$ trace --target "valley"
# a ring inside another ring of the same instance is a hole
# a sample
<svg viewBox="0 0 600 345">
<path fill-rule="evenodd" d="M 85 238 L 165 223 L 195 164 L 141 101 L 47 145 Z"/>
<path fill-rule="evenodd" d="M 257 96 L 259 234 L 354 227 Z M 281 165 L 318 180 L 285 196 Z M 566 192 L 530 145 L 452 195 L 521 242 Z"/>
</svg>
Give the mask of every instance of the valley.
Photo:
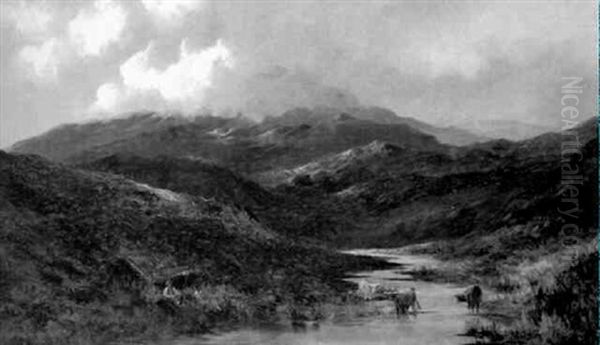
<svg viewBox="0 0 600 345">
<path fill-rule="evenodd" d="M 411 245 L 411 255 L 430 255 L 449 264 L 441 267 L 414 267 L 413 279 L 466 286 L 478 283 L 501 295 L 483 305 L 488 318 L 496 315 L 518 329 L 500 331 L 474 327 L 469 332 L 491 341 L 523 339 L 522 344 L 535 344 L 547 322 L 561 328 L 562 345 L 588 338 L 588 327 L 573 328 L 574 314 L 583 312 L 590 321 L 598 313 L 590 309 L 596 286 L 588 266 L 597 253 L 590 245 L 595 239 L 597 224 L 597 139 L 595 118 L 576 126 L 581 156 L 565 156 L 561 149 L 562 133 L 548 133 L 519 141 L 490 140 L 472 135 L 460 143 L 447 140 L 462 130 L 434 127 L 380 108 L 297 108 L 258 123 L 240 117 L 222 118 L 208 115 L 190 118 L 152 114 L 134 114 L 111 120 L 63 126 L 14 145 L 9 151 L 0 153 L 0 211 L 2 225 L 0 252 L 2 275 L 2 333 L 8 343 L 91 342 L 101 333 L 100 343 L 126 338 L 151 338 L 203 334 L 217 327 L 318 319 L 314 306 L 353 304 L 343 297 L 356 286 L 346 279 L 348 272 L 390 269 L 390 263 L 376 257 L 348 255 L 338 250 L 365 248 L 388 250 Z M 564 216 L 560 211 L 561 163 L 566 160 L 579 167 L 582 177 L 576 215 L 578 232 L 567 238 L 563 230 Z M 161 291 L 169 281 L 176 285 L 187 302 L 175 305 L 161 298 Z M 557 309 L 556 298 L 582 301 L 575 310 Z M 571 286 L 583 291 L 580 296 L 566 293 Z M 186 299 L 194 294 L 203 296 L 201 302 Z M 556 285 L 563 276 L 570 286 Z M 560 311 L 557 320 L 548 316 Z"/>
</svg>

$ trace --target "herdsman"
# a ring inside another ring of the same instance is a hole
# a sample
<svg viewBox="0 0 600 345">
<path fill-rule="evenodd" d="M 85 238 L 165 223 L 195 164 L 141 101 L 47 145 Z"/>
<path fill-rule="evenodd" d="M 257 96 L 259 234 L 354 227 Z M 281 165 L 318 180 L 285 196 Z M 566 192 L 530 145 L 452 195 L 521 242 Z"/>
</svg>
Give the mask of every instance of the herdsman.
<svg viewBox="0 0 600 345">
<path fill-rule="evenodd" d="M 165 287 L 163 291 L 163 296 L 174 301 L 176 304 L 180 304 L 181 300 L 181 292 L 172 285 L 172 281 L 168 280 Z"/>
</svg>

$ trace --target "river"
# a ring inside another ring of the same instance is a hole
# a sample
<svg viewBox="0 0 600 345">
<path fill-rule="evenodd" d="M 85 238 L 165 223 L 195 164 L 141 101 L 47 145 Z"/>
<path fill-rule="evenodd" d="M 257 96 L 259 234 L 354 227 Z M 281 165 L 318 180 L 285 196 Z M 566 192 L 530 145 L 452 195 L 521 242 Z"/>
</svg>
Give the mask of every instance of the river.
<svg viewBox="0 0 600 345">
<path fill-rule="evenodd" d="M 382 257 L 391 262 L 403 265 L 396 268 L 355 273 L 349 280 L 357 282 L 364 279 L 370 283 L 378 283 L 388 287 L 404 289 L 415 287 L 422 310 L 417 316 L 406 316 L 399 319 L 395 315 L 392 303 L 388 301 L 380 301 L 366 302 L 376 309 L 381 312 L 375 315 L 334 318 L 322 322 L 316 327 L 296 328 L 286 325 L 274 325 L 262 327 L 244 328 L 192 338 L 182 338 L 158 343 L 162 345 L 327 345 L 375 345 L 391 344 L 404 345 L 456 345 L 470 343 L 474 339 L 458 335 L 464 332 L 467 321 L 474 320 L 478 317 L 469 314 L 465 305 L 456 302 L 454 295 L 463 291 L 466 287 L 460 286 L 414 280 L 405 271 L 422 266 L 434 267 L 437 261 L 428 256 L 412 255 L 374 249 L 346 251 L 351 254 Z"/>
</svg>

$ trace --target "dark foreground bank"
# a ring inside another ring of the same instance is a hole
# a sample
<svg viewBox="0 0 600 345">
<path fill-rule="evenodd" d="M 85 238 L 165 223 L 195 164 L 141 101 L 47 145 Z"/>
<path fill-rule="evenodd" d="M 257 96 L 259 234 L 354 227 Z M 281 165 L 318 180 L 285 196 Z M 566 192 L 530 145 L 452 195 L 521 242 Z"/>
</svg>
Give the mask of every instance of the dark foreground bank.
<svg viewBox="0 0 600 345">
<path fill-rule="evenodd" d="M 0 344 L 84 344 L 105 343 L 115 339 L 133 337 L 151 338 L 168 334 L 185 334 L 205 332 L 218 325 L 258 322 L 278 316 L 278 310 L 304 310 L 305 306 L 326 301 L 337 301 L 350 286 L 341 280 L 343 272 L 382 267 L 386 264 L 373 259 L 339 254 L 326 248 L 290 240 L 264 227 L 243 210 L 220 202 L 154 188 L 112 175 L 78 170 L 52 163 L 35 156 L 11 155 L 0 151 L 0 298 Z M 161 297 L 162 290 L 169 279 L 185 294 L 193 290 L 201 297 L 172 304 Z"/>
</svg>

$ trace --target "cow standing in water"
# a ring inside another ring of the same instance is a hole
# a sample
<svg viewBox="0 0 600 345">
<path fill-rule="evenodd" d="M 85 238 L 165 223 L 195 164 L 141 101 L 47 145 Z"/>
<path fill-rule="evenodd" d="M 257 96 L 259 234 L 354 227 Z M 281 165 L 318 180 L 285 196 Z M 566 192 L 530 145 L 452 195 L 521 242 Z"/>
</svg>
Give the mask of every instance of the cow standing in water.
<svg viewBox="0 0 600 345">
<path fill-rule="evenodd" d="M 417 299 L 416 294 L 416 290 L 413 286 L 409 292 L 399 293 L 394 295 L 393 299 L 397 316 L 407 314 L 408 311 L 412 306 L 413 312 L 416 316 L 417 312 L 417 308 L 422 309 Z"/>
<path fill-rule="evenodd" d="M 467 304 L 469 311 L 477 313 L 479 313 L 480 306 L 482 299 L 482 292 L 481 288 L 477 285 L 474 285 L 466 290 L 464 294 L 466 298 Z"/>
</svg>

